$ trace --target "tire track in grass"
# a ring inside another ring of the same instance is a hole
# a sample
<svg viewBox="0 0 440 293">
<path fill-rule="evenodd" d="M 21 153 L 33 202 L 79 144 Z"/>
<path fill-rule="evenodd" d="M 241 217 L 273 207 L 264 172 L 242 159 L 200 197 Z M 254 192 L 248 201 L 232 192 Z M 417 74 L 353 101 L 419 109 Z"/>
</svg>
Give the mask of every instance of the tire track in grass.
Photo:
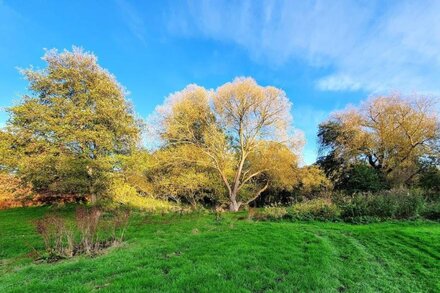
<svg viewBox="0 0 440 293">
<path fill-rule="evenodd" d="M 308 292 L 322 292 L 327 290 L 330 288 L 338 287 L 339 283 L 337 279 L 334 277 L 337 273 L 334 266 L 334 253 L 331 244 L 325 236 L 326 232 L 310 224 L 309 227 L 303 226 L 302 234 L 303 240 L 299 248 L 300 250 L 299 261 L 297 261 L 297 265 L 300 269 L 298 274 L 293 278 L 297 283 L 297 288 L 300 290 L 305 290 Z"/>
<path fill-rule="evenodd" d="M 432 245 L 436 243 L 429 243 L 421 240 L 421 238 L 415 237 L 410 235 L 410 234 L 403 232 L 395 232 L 394 236 L 400 243 L 412 248 L 416 251 L 423 253 L 426 257 L 430 257 L 431 258 L 436 259 L 440 262 L 440 250 L 435 250 L 438 249 L 437 245 Z"/>
<path fill-rule="evenodd" d="M 332 233 L 329 238 L 332 244 L 335 248 L 335 253 L 338 259 L 335 265 L 338 269 L 338 279 L 341 285 L 337 288 L 339 292 L 376 292 L 387 287 L 386 282 L 381 281 L 386 275 L 386 271 L 383 267 L 371 253 L 368 248 L 356 239 L 357 234 L 349 232 L 345 232 L 341 231 L 340 233 Z"/>
<path fill-rule="evenodd" d="M 420 257 L 420 253 L 409 247 L 401 243 L 400 240 L 395 238 L 396 231 L 382 231 L 360 236 L 359 240 L 366 247 L 367 247 L 376 258 L 386 269 L 386 273 L 383 277 L 389 284 L 393 284 L 393 289 L 400 292 L 425 292 L 436 287 L 432 282 L 436 279 L 435 274 L 423 268 L 420 264 L 425 259 Z"/>
</svg>

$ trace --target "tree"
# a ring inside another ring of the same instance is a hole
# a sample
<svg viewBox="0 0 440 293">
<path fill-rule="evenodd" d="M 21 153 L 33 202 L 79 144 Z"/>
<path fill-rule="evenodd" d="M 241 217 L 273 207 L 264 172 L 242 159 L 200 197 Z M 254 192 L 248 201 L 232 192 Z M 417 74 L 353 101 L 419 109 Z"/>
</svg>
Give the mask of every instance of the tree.
<svg viewBox="0 0 440 293">
<path fill-rule="evenodd" d="M 9 172 L 7 171 L 11 171 L 11 168 L 17 160 L 17 158 L 14 158 L 14 153 L 12 148 L 11 150 L 11 144 L 13 140 L 13 138 L 11 134 L 5 130 L 0 129 L 0 172 L 4 171 Z"/>
<path fill-rule="evenodd" d="M 310 199 L 324 191 L 331 190 L 332 186 L 331 182 L 326 176 L 322 169 L 315 165 L 305 166 L 299 169 L 297 173 L 297 182 L 296 187 L 301 194 Z"/>
<path fill-rule="evenodd" d="M 419 179 L 419 186 L 425 189 L 426 190 L 431 190 L 439 192 L 440 190 L 440 168 L 435 166 L 430 166 L 430 167 L 423 171 Z"/>
<path fill-rule="evenodd" d="M 98 195 L 105 193 L 109 177 L 115 170 L 117 154 L 128 154 L 135 148 L 139 138 L 139 124 L 130 105 L 125 98 L 125 93 L 122 87 L 111 74 L 99 66 L 94 55 L 74 47 L 71 52 L 67 51 L 59 53 L 55 50 L 47 51 L 43 58 L 47 65 L 43 70 L 26 69 L 21 71 L 29 83 L 30 95 L 25 95 L 20 104 L 9 108 L 10 117 L 6 128 L 12 140 L 7 150 L 14 150 L 15 163 L 12 164 L 25 182 L 31 182 L 34 188 L 53 192 L 91 194 L 94 201 Z"/>
<path fill-rule="evenodd" d="M 419 97 L 409 98 L 398 95 L 393 95 L 386 97 L 377 97 L 362 104 L 360 108 L 352 108 L 333 114 L 330 120 L 320 126 L 320 138 L 321 146 L 328 149 L 326 157 L 320 162 L 329 164 L 340 162 L 346 166 L 365 161 L 373 168 L 384 175 L 388 180 L 394 184 L 408 183 L 420 170 L 418 163 L 423 157 L 431 155 L 435 151 L 432 147 L 439 139 L 440 130 L 438 114 L 435 110 L 433 99 L 425 97 Z"/>
<path fill-rule="evenodd" d="M 291 119 L 290 110 L 291 104 L 283 91 L 272 86 L 264 87 L 258 85 L 252 78 L 237 78 L 233 82 L 224 84 L 215 91 L 209 91 L 199 86 L 191 85 L 180 92 L 174 94 L 168 98 L 164 105 L 156 109 L 160 121 L 156 124 L 161 126 L 159 132 L 167 147 L 189 144 L 198 148 L 204 155 L 199 163 L 205 164 L 217 172 L 228 194 L 230 210 L 237 211 L 241 205 L 250 203 L 254 200 L 273 183 L 272 176 L 280 164 L 271 166 L 270 158 L 265 157 L 268 153 L 266 148 L 286 148 L 282 151 L 273 154 L 284 154 L 287 149 L 293 154 L 289 160 L 279 162 L 288 166 L 295 165 L 297 161 L 296 156 L 290 150 L 298 145 L 289 134 Z"/>
<path fill-rule="evenodd" d="M 324 172 L 327 178 L 329 178 L 334 185 L 338 187 L 345 171 L 349 168 L 346 161 L 342 156 L 338 155 L 337 151 L 341 146 L 339 145 L 338 138 L 341 134 L 341 127 L 339 123 L 330 120 L 330 121 L 323 123 L 319 125 L 318 133 L 319 151 L 319 156 L 317 160 L 317 164 Z"/>
<path fill-rule="evenodd" d="M 224 192 L 222 184 L 219 179 L 208 164 L 203 164 L 204 154 L 196 147 L 189 144 L 185 144 L 161 149 L 152 154 L 153 162 L 147 173 L 147 178 L 154 188 L 155 196 L 169 200 L 188 203 L 195 209 L 201 203 L 208 202 L 212 203 L 224 201 L 221 196 Z"/>
<path fill-rule="evenodd" d="M 376 192 L 381 190 L 386 189 L 387 186 L 382 177 L 382 174 L 375 169 L 368 165 L 364 163 L 359 163 L 361 164 L 352 165 L 349 169 L 345 171 L 340 182 L 337 187 L 341 189 L 345 190 L 351 193 L 360 192 Z"/>
</svg>

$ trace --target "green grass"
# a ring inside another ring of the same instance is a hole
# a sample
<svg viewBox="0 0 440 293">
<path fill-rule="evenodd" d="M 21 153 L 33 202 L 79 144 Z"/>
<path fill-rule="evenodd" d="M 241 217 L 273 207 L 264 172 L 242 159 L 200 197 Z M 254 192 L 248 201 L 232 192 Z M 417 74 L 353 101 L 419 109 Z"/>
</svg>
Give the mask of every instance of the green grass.
<svg viewBox="0 0 440 293">
<path fill-rule="evenodd" d="M 32 221 L 48 212 L 50 208 L 25 208 L 0 211 L 0 292 L 88 292 L 97 290 L 119 292 L 278 292 L 440 292 L 440 227 L 439 223 L 419 222 L 383 223 L 364 225 L 354 225 L 338 223 L 254 222 L 238 219 L 238 215 L 229 214 L 218 224 L 213 216 L 200 214 L 153 216 L 145 214 L 134 214 L 127 232 L 127 240 L 123 246 L 110 249 L 104 254 L 94 258 L 78 257 L 53 264 L 35 264 L 27 254 L 33 249 L 42 250 L 42 242 L 33 230 Z M 73 211 L 68 209 L 63 212 L 68 214 Z"/>
</svg>

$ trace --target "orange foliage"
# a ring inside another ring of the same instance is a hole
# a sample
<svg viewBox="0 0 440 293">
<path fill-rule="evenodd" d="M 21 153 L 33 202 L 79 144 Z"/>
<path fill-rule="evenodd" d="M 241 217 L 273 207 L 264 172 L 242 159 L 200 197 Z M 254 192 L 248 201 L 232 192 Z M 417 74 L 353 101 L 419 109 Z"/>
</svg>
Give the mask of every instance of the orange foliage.
<svg viewBox="0 0 440 293">
<path fill-rule="evenodd" d="M 32 200 L 32 192 L 30 187 L 26 186 L 21 183 L 20 179 L 13 175 L 5 173 L 0 173 L 0 209 L 3 209 L 15 207 L 26 206 L 31 205 Z"/>
<path fill-rule="evenodd" d="M 11 174 L 0 172 L 0 210 L 17 207 L 35 206 L 47 204 L 52 204 L 56 203 L 60 204 L 76 202 L 84 202 L 88 200 L 85 196 L 80 196 L 68 194 L 57 194 L 50 192 L 42 192 L 36 193 L 29 185 L 25 185 L 19 178 Z"/>
</svg>

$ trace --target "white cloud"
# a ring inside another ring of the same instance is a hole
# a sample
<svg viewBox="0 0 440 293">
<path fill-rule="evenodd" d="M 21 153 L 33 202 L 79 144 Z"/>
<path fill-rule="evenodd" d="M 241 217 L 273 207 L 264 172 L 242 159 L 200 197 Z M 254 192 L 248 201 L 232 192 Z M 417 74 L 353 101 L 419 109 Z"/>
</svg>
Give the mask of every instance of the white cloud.
<svg viewBox="0 0 440 293">
<path fill-rule="evenodd" d="M 361 84 L 348 75 L 331 75 L 321 79 L 317 82 L 317 87 L 322 90 L 334 91 L 347 90 L 357 90 L 361 89 Z"/>
<path fill-rule="evenodd" d="M 440 1 L 319 1 L 265 1 L 257 2 L 248 0 L 227 2 L 215 1 L 188 1 L 184 7 L 174 7 L 169 22 L 169 27 L 174 33 L 190 37 L 200 37 L 235 43 L 247 50 L 253 59 L 274 66 L 281 66 L 293 59 L 301 59 L 318 68 L 323 68 L 328 73 L 316 82 L 316 87 L 321 90 L 334 91 L 348 90 L 382 91 L 395 90 L 440 93 Z"/>
<path fill-rule="evenodd" d="M 117 0 L 116 2 L 122 14 L 124 20 L 126 24 L 131 32 L 144 46 L 147 44 L 145 36 L 146 34 L 146 30 L 144 22 L 142 17 L 132 5 L 128 1 L 124 0 Z"/>
</svg>

